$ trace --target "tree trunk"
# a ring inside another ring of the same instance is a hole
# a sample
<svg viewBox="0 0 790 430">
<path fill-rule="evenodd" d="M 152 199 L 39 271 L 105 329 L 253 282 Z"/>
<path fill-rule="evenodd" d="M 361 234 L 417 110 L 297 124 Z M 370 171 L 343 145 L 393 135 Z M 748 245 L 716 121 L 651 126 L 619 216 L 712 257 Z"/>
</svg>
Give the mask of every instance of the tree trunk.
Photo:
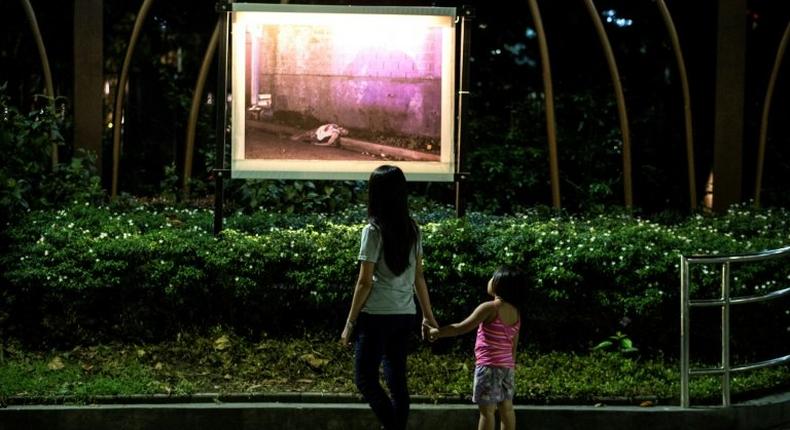
<svg viewBox="0 0 790 430">
<path fill-rule="evenodd" d="M 87 150 L 96 154 L 97 170 L 103 178 L 102 145 L 104 80 L 103 73 L 103 0 L 75 0 L 74 9 L 74 140 L 75 148 Z"/>
</svg>

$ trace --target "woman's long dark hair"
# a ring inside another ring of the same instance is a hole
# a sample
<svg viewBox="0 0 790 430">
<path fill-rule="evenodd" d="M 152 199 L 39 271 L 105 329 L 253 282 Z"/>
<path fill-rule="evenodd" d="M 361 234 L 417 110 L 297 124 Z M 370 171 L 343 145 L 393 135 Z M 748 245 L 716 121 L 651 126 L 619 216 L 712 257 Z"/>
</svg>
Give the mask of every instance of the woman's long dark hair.
<svg viewBox="0 0 790 430">
<path fill-rule="evenodd" d="M 410 216 L 407 201 L 406 178 L 399 167 L 388 165 L 382 165 L 372 172 L 369 179 L 368 202 L 368 218 L 369 222 L 379 228 L 382 236 L 384 259 L 389 269 L 396 275 L 403 273 L 410 264 L 409 260 L 411 249 L 415 246 L 417 238 L 417 228 Z"/>
</svg>

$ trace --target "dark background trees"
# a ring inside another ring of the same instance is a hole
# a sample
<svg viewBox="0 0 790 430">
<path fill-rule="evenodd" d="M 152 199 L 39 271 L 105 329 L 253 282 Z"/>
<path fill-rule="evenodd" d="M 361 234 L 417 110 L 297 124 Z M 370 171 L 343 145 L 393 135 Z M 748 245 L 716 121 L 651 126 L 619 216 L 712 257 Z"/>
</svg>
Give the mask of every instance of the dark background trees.
<svg viewBox="0 0 790 430">
<path fill-rule="evenodd" d="M 475 9 L 471 47 L 471 95 L 467 108 L 464 168 L 472 173 L 466 194 L 470 208 L 503 212 L 550 202 L 543 91 L 537 41 L 527 2 L 507 3 L 468 1 L 463 3 Z M 139 195 L 154 195 L 177 186 L 182 167 L 186 118 L 198 69 L 217 16 L 214 0 L 153 2 L 132 61 L 126 100 L 120 190 Z M 600 45 L 581 1 L 540 2 L 548 39 L 555 85 L 562 205 L 571 211 L 597 210 L 622 203 L 621 142 L 612 87 Z M 600 13 L 613 19 L 605 24 L 621 72 L 632 133 L 635 206 L 649 213 L 665 210 L 688 212 L 683 111 L 680 83 L 669 39 L 654 1 L 603 0 L 596 3 Z M 678 29 L 689 73 L 694 123 L 697 193 L 700 199 L 713 161 L 717 26 L 717 1 L 711 0 L 688 2 L 667 1 Z M 790 17 L 790 6 L 785 2 L 750 0 L 743 20 L 747 26 L 743 160 L 743 201 L 752 197 L 760 117 L 769 75 L 781 36 Z M 18 1 L 0 3 L 0 14 L 8 18 L 0 37 L 0 82 L 6 82 L 10 103 L 24 111 L 38 106 L 34 96 L 43 92 L 43 81 L 33 40 Z M 66 117 L 70 117 L 73 92 L 73 2 L 49 2 L 33 0 L 55 80 L 55 91 Z M 763 196 L 764 205 L 787 206 L 790 165 L 790 133 L 785 119 L 790 111 L 790 74 L 786 59 L 777 82 L 770 121 Z M 103 181 L 108 182 L 111 141 L 109 123 L 117 79 L 139 2 L 105 2 L 104 11 L 105 136 L 103 144 Z M 213 150 L 211 97 L 216 79 L 210 75 L 201 114 L 194 171 L 196 179 L 207 179 Z M 414 191 L 450 203 L 453 195 L 450 184 L 414 184 Z M 236 184 L 241 196 L 293 187 L 292 182 Z M 68 160 L 75 142 L 66 120 L 62 156 Z M 460 1 L 401 1 L 407 5 L 462 6 Z M 332 188 L 358 189 L 358 184 L 332 184 Z M 338 193 L 340 199 L 357 193 Z M 202 191 L 211 191 L 208 181 Z"/>
</svg>

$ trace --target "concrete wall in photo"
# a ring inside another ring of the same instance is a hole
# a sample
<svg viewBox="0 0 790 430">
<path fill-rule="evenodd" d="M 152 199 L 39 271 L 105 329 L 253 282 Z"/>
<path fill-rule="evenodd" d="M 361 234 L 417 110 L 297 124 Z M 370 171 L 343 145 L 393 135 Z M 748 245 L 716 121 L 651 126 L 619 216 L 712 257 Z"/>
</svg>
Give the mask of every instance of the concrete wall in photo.
<svg viewBox="0 0 790 430">
<path fill-rule="evenodd" d="M 383 30 L 369 36 L 353 29 L 345 30 L 335 27 L 290 25 L 286 26 L 264 26 L 248 35 L 248 64 L 258 71 L 256 75 L 250 74 L 247 91 L 272 94 L 273 111 L 292 111 L 317 118 L 323 122 L 334 122 L 350 128 L 366 129 L 375 132 L 415 135 L 439 138 L 441 122 L 441 30 L 437 28 L 417 29 L 404 37 L 403 31 L 398 32 Z"/>
</svg>

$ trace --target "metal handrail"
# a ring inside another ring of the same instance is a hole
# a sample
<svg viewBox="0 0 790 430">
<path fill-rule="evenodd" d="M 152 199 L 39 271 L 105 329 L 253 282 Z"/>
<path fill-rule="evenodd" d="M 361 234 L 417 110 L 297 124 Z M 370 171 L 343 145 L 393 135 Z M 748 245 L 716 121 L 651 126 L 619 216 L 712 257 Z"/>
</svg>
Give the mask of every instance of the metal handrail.
<svg viewBox="0 0 790 430">
<path fill-rule="evenodd" d="M 790 253 L 790 246 L 786 246 L 781 248 L 750 253 L 737 254 L 709 255 L 694 255 L 685 257 L 690 263 L 699 263 L 708 264 L 730 262 L 745 262 L 765 260 L 783 256 Z"/>
<path fill-rule="evenodd" d="M 731 298 L 729 302 L 732 305 L 751 303 L 762 302 L 782 297 L 786 295 L 790 294 L 790 287 L 784 289 L 775 291 L 762 295 L 738 297 L 736 298 Z M 721 306 L 724 302 L 720 299 L 704 299 L 700 300 L 695 300 L 688 303 L 692 307 L 702 307 Z"/>
<path fill-rule="evenodd" d="M 729 371 L 732 373 L 757 369 L 787 363 L 785 362 L 790 362 L 790 355 L 767 360 L 734 367 L 731 367 Z M 689 375 L 703 375 L 720 374 L 725 370 L 719 366 L 715 368 L 693 369 L 689 369 Z"/>
<path fill-rule="evenodd" d="M 739 297 L 734 298 L 730 297 L 730 264 L 761 261 L 790 256 L 790 246 L 754 253 L 710 256 L 681 256 L 681 352 L 680 356 L 681 378 L 681 392 L 680 399 L 681 407 L 689 407 L 689 377 L 699 375 L 721 375 L 722 405 L 727 406 L 731 405 L 730 392 L 730 373 L 790 363 L 790 355 L 733 367 L 730 364 L 730 306 L 735 305 L 768 301 L 790 295 L 790 287 L 760 295 Z M 690 337 L 690 308 L 695 307 L 710 307 L 713 306 L 721 307 L 721 367 L 692 369 L 689 363 Z M 692 300 L 689 298 L 690 264 L 721 264 L 721 295 L 719 299 Z"/>
</svg>

